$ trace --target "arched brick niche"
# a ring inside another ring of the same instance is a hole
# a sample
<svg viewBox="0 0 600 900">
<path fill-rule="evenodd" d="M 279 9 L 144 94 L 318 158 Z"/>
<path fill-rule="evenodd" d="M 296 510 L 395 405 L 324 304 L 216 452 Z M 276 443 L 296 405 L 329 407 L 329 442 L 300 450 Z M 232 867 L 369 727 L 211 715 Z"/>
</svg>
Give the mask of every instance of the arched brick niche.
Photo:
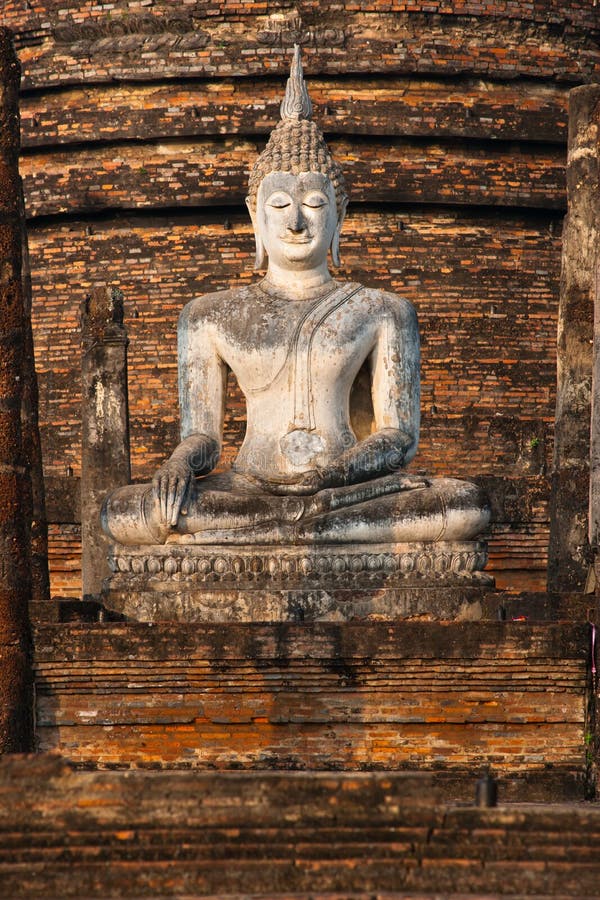
<svg viewBox="0 0 600 900">
<path fill-rule="evenodd" d="M 77 593 L 77 527 L 74 496 L 80 454 L 79 305 L 92 286 L 116 284 L 124 291 L 129 334 L 132 460 L 134 477 L 146 480 L 177 436 L 175 329 L 180 308 L 196 293 L 252 280 L 252 236 L 243 204 L 248 168 L 275 123 L 293 41 L 303 44 L 305 69 L 317 117 L 347 174 L 352 200 L 343 238 L 343 277 L 388 287 L 410 298 L 418 308 L 423 342 L 423 437 L 415 465 L 433 472 L 483 477 L 493 496 L 496 522 L 491 535 L 491 566 L 501 586 L 535 588 L 545 584 L 549 489 L 546 472 L 552 453 L 561 226 L 564 213 L 568 90 L 600 78 L 600 16 L 589 0 L 519 2 L 390 0 L 331 4 L 271 2 L 168 2 L 66 2 L 13 0 L 3 7 L 4 22 L 15 30 L 22 66 L 22 167 L 28 206 L 34 289 L 34 315 L 45 466 L 49 487 L 55 593 Z M 225 457 L 230 460 L 244 430 L 244 403 L 232 382 Z"/>
</svg>

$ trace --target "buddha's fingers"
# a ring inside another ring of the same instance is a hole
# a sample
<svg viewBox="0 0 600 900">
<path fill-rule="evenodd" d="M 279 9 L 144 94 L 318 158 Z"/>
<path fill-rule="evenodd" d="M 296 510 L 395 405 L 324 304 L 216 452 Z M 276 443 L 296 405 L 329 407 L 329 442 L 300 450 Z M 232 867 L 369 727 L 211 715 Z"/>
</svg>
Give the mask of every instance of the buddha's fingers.
<svg viewBox="0 0 600 900">
<path fill-rule="evenodd" d="M 161 520 L 164 524 L 168 524 L 170 516 L 171 496 L 173 489 L 173 479 L 167 473 L 161 478 L 160 501 Z"/>
<path fill-rule="evenodd" d="M 162 480 L 161 489 L 161 520 L 164 525 L 169 523 L 171 500 L 171 494 L 173 487 L 172 479 L 166 474 Z"/>
<path fill-rule="evenodd" d="M 159 510 L 159 514 L 161 522 L 164 520 L 165 504 L 165 500 L 164 495 L 165 491 L 164 478 L 158 473 L 153 480 L 153 487 L 154 495 L 158 504 Z"/>
<path fill-rule="evenodd" d="M 172 527 L 176 527 L 181 512 L 189 492 L 191 485 L 191 475 L 183 477 L 179 476 L 177 480 L 177 484 L 174 496 L 169 523 Z"/>
<path fill-rule="evenodd" d="M 425 488 L 431 486 L 431 479 L 422 476 L 412 475 L 409 474 L 400 476 L 398 482 L 400 490 L 408 490 L 420 488 Z"/>
<path fill-rule="evenodd" d="M 165 521 L 172 526 L 176 524 L 179 512 L 180 502 L 178 505 L 177 501 L 180 494 L 180 489 L 181 479 L 177 476 L 174 477 L 169 483 L 169 487 L 166 511 Z"/>
</svg>

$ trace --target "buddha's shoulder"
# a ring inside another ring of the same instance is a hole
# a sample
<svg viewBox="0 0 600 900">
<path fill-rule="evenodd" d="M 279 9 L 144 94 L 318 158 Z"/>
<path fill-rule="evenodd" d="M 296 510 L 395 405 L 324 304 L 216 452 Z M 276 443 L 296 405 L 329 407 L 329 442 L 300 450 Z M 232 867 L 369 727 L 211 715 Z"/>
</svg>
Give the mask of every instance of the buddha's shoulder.
<svg viewBox="0 0 600 900">
<path fill-rule="evenodd" d="M 373 287 L 361 286 L 360 301 L 363 307 L 367 306 L 370 312 L 377 316 L 388 317 L 402 321 L 416 321 L 416 312 L 412 303 L 404 297 L 389 291 L 382 289 Z"/>
<path fill-rule="evenodd" d="M 230 316 L 246 306 L 255 293 L 251 285 L 246 285 L 239 288 L 215 291 L 200 295 L 188 302 L 181 312 L 180 319 L 180 324 L 190 324 L 198 322 L 212 322 L 217 323 L 228 320 Z"/>
</svg>

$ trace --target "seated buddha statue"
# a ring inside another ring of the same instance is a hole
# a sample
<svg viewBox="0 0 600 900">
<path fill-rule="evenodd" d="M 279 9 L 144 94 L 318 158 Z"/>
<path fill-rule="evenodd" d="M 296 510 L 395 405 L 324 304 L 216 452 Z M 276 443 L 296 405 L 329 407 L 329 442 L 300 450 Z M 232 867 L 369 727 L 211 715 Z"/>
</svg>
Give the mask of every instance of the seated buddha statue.
<svg viewBox="0 0 600 900">
<path fill-rule="evenodd" d="M 341 170 L 332 157 L 313 117 L 297 47 L 278 124 L 251 172 L 247 201 L 256 239 L 256 268 L 267 274 L 253 285 L 198 296 L 183 309 L 178 326 L 178 351 L 181 442 L 149 483 L 118 488 L 105 500 L 102 525 L 112 540 L 125 545 L 161 544 L 171 540 L 204 544 L 315 544 L 468 541 L 484 529 L 490 520 L 488 504 L 477 485 L 450 478 L 429 478 L 404 471 L 416 452 L 419 434 L 419 336 L 415 310 L 407 300 L 387 291 L 335 280 L 328 269 L 328 253 L 339 267 L 339 242 L 348 198 Z M 227 372 L 234 372 L 247 404 L 247 431 L 236 459 L 228 471 L 214 473 L 221 452 Z"/>
</svg>

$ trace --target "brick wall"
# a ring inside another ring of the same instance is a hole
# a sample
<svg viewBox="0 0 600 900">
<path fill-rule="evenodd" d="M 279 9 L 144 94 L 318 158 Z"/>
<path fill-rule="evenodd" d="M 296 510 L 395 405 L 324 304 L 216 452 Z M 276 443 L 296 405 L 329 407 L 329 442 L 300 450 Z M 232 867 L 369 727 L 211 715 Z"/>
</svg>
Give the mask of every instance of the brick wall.
<svg viewBox="0 0 600 900">
<path fill-rule="evenodd" d="M 300 39 L 316 115 L 348 177 L 353 201 L 343 234 L 343 277 L 390 288 L 414 301 L 420 317 L 423 343 L 423 438 L 414 466 L 438 473 L 486 477 L 497 515 L 491 536 L 491 565 L 502 587 L 543 587 L 548 526 L 546 469 L 551 458 L 555 384 L 555 342 L 566 137 L 568 87 L 599 77 L 598 16 L 589 2 L 382 2 L 329 4 L 326 13 L 318 3 L 179 3 L 150 2 L 72 3 L 5 3 L 4 20 L 15 29 L 23 67 L 22 166 L 29 214 L 34 286 L 34 321 L 41 391 L 41 416 L 46 475 L 64 479 L 67 465 L 79 472 L 78 304 L 91 286 L 109 281 L 125 293 L 130 338 L 130 387 L 134 478 L 146 480 L 177 437 L 175 330 L 178 313 L 191 295 L 252 280 L 252 235 L 242 203 L 247 170 L 274 125 L 293 40 Z M 59 593 L 77 593 L 76 522 L 61 516 L 52 533 L 54 586 Z M 244 405 L 232 382 L 224 461 L 230 461 L 243 433 Z"/>
<path fill-rule="evenodd" d="M 229 769 L 430 770 L 461 780 L 489 765 L 504 784 L 504 795 L 529 799 L 584 795 L 587 776 L 586 735 L 589 731 L 588 627 L 565 624 L 526 625 L 485 621 L 460 625 L 407 622 L 399 624 L 359 621 L 347 624 L 185 626 L 119 625 L 39 625 L 35 631 L 36 729 L 39 750 L 57 750 L 79 765 Z"/>
</svg>

